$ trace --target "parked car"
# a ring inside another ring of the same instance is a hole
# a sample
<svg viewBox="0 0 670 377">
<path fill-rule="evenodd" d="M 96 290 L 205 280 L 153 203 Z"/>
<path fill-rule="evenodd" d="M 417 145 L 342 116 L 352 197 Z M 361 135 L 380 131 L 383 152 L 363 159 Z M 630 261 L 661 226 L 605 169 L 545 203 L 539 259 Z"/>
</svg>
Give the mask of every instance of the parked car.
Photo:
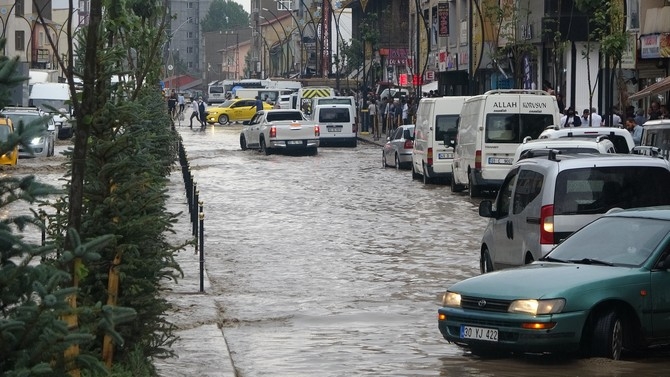
<svg viewBox="0 0 670 377">
<path fill-rule="evenodd" d="M 495 201 L 485 200 L 480 202 L 479 215 L 490 219 L 482 237 L 480 252 L 480 268 L 482 273 L 529 263 L 542 257 L 565 238 L 586 224 L 615 208 L 630 208 L 663 205 L 670 205 L 670 198 L 667 194 L 667 189 L 670 185 L 670 163 L 663 159 L 637 155 L 613 154 L 596 154 L 580 156 L 550 154 L 546 157 L 522 159 L 515 165 L 505 178 Z"/>
<path fill-rule="evenodd" d="M 415 134 L 415 125 L 403 125 L 398 127 L 392 135 L 387 138 L 387 143 L 384 145 L 382 153 L 382 161 L 383 167 L 392 166 L 398 169 L 402 168 L 407 169 L 411 168 L 412 164 L 412 157 L 413 145 Z"/>
<path fill-rule="evenodd" d="M 456 283 L 447 289 L 438 312 L 438 327 L 445 340 L 470 348 L 474 354 L 493 351 L 544 352 L 563 353 L 581 351 L 590 356 L 620 359 L 624 350 L 634 350 L 654 345 L 670 343 L 670 321 L 667 315 L 670 309 L 667 293 L 670 282 L 670 207 L 653 207 L 626 211 L 619 211 L 602 216 L 573 234 L 541 260 L 526 266 L 478 276 Z"/>
<path fill-rule="evenodd" d="M 11 119 L 14 125 L 18 125 L 21 121 L 26 125 L 42 120 L 44 129 L 41 135 L 35 137 L 31 140 L 29 149 L 19 146 L 19 158 L 32 157 L 49 157 L 54 155 L 56 135 L 56 127 L 53 116 L 40 111 L 36 108 L 5 108 L 2 112 L 3 115 Z"/>
<path fill-rule="evenodd" d="M 630 153 L 635 144 L 629 131 L 621 128 L 605 127 L 587 127 L 561 128 L 557 126 L 549 126 L 540 134 L 539 139 L 550 138 L 576 137 L 583 138 L 596 138 L 600 136 L 607 136 L 613 143 L 618 153 Z"/>
<path fill-rule="evenodd" d="M 553 150 L 564 154 L 587 153 L 616 153 L 613 143 L 605 136 L 601 136 L 595 139 L 576 138 L 538 139 L 530 140 L 530 138 L 524 139 L 523 143 L 518 147 L 514 156 L 513 165 L 521 159 L 542 156 L 548 156 L 549 152 Z"/>
<path fill-rule="evenodd" d="M 225 101 L 223 104 L 208 107 L 206 119 L 209 124 L 219 123 L 219 124 L 224 125 L 230 122 L 250 120 L 256 113 L 256 99 L 233 99 Z M 263 109 L 266 110 L 272 109 L 273 106 L 263 101 Z"/>
<path fill-rule="evenodd" d="M 11 135 L 14 131 L 12 120 L 8 118 L 0 118 L 0 143 L 5 142 L 8 140 L 10 133 Z M 0 165 L 16 165 L 18 158 L 18 146 L 12 150 L 0 156 Z"/>
</svg>

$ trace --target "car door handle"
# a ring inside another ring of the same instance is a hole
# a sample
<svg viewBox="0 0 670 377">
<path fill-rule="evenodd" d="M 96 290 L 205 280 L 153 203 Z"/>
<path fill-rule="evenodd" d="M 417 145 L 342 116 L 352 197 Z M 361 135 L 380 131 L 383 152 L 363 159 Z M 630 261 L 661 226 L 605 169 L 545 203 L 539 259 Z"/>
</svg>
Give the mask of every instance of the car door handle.
<svg viewBox="0 0 670 377">
<path fill-rule="evenodd" d="M 507 221 L 506 224 L 506 232 L 508 239 L 513 239 L 513 222 L 511 221 Z"/>
</svg>

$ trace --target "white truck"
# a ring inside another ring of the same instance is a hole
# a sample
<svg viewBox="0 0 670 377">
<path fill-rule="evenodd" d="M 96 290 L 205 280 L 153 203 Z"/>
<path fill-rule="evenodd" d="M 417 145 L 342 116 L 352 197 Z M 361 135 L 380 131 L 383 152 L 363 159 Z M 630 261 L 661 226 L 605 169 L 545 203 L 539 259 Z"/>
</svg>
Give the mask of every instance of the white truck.
<svg viewBox="0 0 670 377">
<path fill-rule="evenodd" d="M 251 149 L 257 149 L 268 156 L 276 151 L 294 151 L 306 153 L 312 155 L 316 155 L 318 150 L 320 133 L 320 127 L 314 122 L 308 120 L 300 110 L 292 109 L 275 109 L 258 111 L 251 120 L 243 122 L 244 126 L 240 135 L 240 145 L 242 150 Z"/>
</svg>

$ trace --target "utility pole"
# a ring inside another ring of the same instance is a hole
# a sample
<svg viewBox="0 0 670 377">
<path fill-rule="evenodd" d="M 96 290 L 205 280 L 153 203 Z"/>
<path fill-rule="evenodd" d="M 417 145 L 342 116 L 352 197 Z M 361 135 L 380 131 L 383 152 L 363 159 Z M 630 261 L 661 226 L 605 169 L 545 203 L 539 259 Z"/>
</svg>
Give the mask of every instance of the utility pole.
<svg viewBox="0 0 670 377">
<path fill-rule="evenodd" d="M 252 77 L 257 78 L 262 78 L 262 74 L 260 64 L 260 58 L 262 46 L 260 24 L 260 18 L 261 0 L 253 0 L 252 13 L 252 26 L 253 30 L 252 34 L 253 40 L 253 45 L 251 62 L 250 73 Z"/>
</svg>

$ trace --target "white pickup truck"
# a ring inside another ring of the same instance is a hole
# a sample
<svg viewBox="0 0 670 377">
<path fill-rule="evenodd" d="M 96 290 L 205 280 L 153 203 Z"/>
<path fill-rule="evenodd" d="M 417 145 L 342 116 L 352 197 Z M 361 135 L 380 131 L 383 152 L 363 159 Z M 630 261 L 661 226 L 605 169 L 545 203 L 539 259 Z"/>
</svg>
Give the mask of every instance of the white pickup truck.
<svg viewBox="0 0 670 377">
<path fill-rule="evenodd" d="M 267 155 L 279 150 L 288 151 L 302 151 L 308 154 L 316 155 L 319 146 L 320 128 L 316 123 L 306 119 L 302 111 L 295 109 L 275 109 L 258 111 L 251 120 L 243 122 L 244 126 L 240 135 L 240 145 L 242 150 L 251 149 L 258 149 Z"/>
</svg>

